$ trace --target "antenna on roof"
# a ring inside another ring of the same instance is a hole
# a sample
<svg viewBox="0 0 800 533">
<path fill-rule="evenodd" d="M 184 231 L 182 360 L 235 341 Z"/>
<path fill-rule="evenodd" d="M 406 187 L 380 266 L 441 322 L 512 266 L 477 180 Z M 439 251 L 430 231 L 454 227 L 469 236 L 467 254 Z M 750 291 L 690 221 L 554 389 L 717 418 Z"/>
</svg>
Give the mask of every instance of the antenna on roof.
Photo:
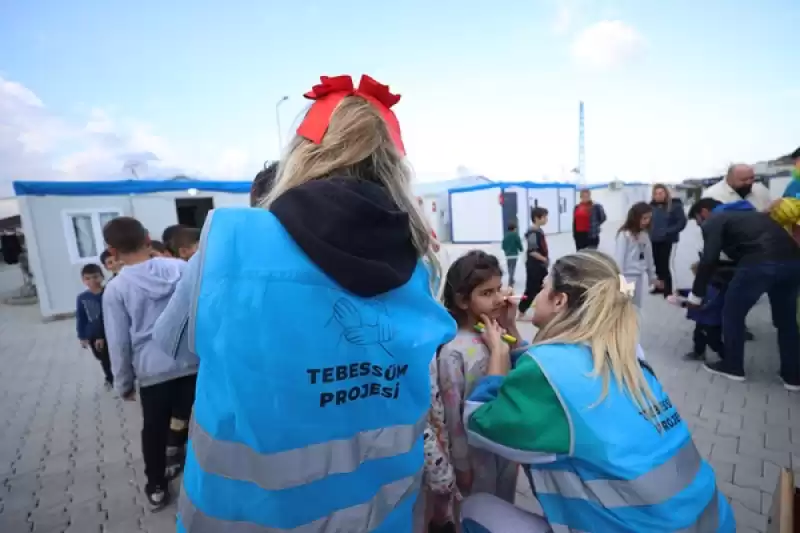
<svg viewBox="0 0 800 533">
<path fill-rule="evenodd" d="M 584 184 L 586 181 L 585 154 L 585 144 L 584 121 L 584 102 L 580 100 L 579 107 L 579 128 L 578 163 L 577 169 L 578 171 L 578 180 L 579 184 Z"/>
<path fill-rule="evenodd" d="M 126 161 L 123 167 L 123 172 L 128 172 L 132 175 L 133 179 L 139 179 L 139 172 L 144 166 L 146 169 L 146 164 L 140 161 Z"/>
</svg>

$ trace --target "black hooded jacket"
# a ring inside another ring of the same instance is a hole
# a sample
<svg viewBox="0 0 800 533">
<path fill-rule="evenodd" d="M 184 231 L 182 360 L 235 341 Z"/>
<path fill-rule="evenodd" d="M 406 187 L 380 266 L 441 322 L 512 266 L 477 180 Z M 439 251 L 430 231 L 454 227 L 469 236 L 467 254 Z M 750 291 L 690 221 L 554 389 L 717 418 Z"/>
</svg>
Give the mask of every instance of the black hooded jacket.
<svg viewBox="0 0 800 533">
<path fill-rule="evenodd" d="M 343 288 L 359 296 L 370 297 L 390 291 L 404 285 L 411 277 L 417 265 L 418 255 L 412 241 L 408 214 L 398 208 L 385 188 L 375 182 L 347 177 L 330 177 L 309 182 L 287 191 L 273 202 L 270 209 L 305 254 L 332 279 Z"/>
<path fill-rule="evenodd" d="M 706 288 L 719 266 L 719 260 L 722 253 L 728 256 L 731 262 L 738 267 L 750 266 L 766 262 L 796 261 L 800 266 L 800 249 L 790 234 L 765 213 L 750 210 L 746 211 L 724 211 L 712 214 L 701 226 L 704 243 L 704 247 L 691 293 L 699 297 L 704 296 Z"/>
</svg>

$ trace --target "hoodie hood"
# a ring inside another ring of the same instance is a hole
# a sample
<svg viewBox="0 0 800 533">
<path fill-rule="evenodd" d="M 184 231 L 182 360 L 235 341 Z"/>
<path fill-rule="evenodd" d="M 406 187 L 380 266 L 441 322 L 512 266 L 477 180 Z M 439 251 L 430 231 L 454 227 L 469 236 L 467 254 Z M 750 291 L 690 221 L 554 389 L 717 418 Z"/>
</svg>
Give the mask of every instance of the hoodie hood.
<svg viewBox="0 0 800 533">
<path fill-rule="evenodd" d="M 118 276 L 125 279 L 127 283 L 135 287 L 152 299 L 159 299 L 171 296 L 177 282 L 180 278 L 185 262 L 178 259 L 157 257 L 139 264 L 123 267 Z"/>
<path fill-rule="evenodd" d="M 743 200 L 731 202 L 729 203 L 721 204 L 715 207 L 712 212 L 715 213 L 725 211 L 754 211 L 755 209 L 753 205 L 749 201 Z"/>
<path fill-rule="evenodd" d="M 371 297 L 397 288 L 408 282 L 414 272 L 419 258 L 412 241 L 408 214 L 400 210 L 383 187 L 377 183 L 349 177 L 334 176 L 309 182 L 287 191 L 274 201 L 270 209 L 296 243 L 311 260 L 340 286 L 358 296 Z"/>
</svg>

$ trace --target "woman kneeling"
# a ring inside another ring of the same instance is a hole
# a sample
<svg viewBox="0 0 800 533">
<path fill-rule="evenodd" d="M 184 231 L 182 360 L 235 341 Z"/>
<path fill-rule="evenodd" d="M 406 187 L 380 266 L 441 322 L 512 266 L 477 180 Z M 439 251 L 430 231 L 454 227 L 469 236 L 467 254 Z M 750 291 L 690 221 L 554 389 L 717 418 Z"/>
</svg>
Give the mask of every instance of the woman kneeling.
<svg viewBox="0 0 800 533">
<path fill-rule="evenodd" d="M 534 324 L 539 328 L 531 349 L 519 358 L 512 371 L 507 349 L 493 352 L 487 375 L 475 388 L 464 409 L 471 443 L 524 465 L 549 526 L 555 533 L 573 531 L 606 533 L 683 531 L 703 533 L 735 531 L 735 522 L 729 503 L 717 488 L 713 468 L 699 456 L 686 425 L 649 366 L 637 357 L 637 311 L 631 299 L 632 289 L 611 258 L 599 252 L 584 251 L 557 260 L 535 302 Z M 499 533 L 537 529 L 537 516 L 522 516 L 507 503 L 486 495 L 476 495 L 463 502 L 463 531 Z M 497 346 L 504 345 L 498 334 Z"/>
</svg>

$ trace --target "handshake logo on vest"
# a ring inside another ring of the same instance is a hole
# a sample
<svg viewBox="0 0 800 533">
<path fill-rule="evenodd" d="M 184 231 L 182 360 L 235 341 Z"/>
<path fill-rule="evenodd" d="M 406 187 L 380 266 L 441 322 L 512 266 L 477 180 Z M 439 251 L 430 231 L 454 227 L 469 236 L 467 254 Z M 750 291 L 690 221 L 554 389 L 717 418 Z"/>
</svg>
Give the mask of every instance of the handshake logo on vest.
<svg viewBox="0 0 800 533">
<path fill-rule="evenodd" d="M 380 302 L 370 302 L 359 307 L 353 302 L 346 298 L 339 298 L 333 306 L 333 320 L 337 321 L 343 329 L 342 337 L 352 344 L 360 346 L 378 345 L 389 355 L 393 356 L 386 346 L 393 338 L 391 325 L 385 309 Z"/>
<path fill-rule="evenodd" d="M 319 406 L 338 405 L 372 397 L 381 397 L 387 399 L 397 399 L 400 392 L 399 378 L 407 373 L 408 364 L 387 364 L 383 361 L 366 360 L 322 368 L 310 368 L 306 370 L 311 385 L 322 385 L 335 384 L 339 386 L 333 390 L 320 391 Z M 342 328 L 340 339 L 354 346 L 364 348 L 363 352 L 367 357 L 373 351 L 369 348 L 377 348 L 393 359 L 389 346 L 393 338 L 393 331 L 385 308 L 380 302 L 371 302 L 358 304 L 343 296 L 334 303 L 332 316 L 327 325 Z M 360 383 L 348 386 L 343 382 L 357 379 Z M 364 383 L 364 378 L 373 378 L 368 382 Z"/>
</svg>

